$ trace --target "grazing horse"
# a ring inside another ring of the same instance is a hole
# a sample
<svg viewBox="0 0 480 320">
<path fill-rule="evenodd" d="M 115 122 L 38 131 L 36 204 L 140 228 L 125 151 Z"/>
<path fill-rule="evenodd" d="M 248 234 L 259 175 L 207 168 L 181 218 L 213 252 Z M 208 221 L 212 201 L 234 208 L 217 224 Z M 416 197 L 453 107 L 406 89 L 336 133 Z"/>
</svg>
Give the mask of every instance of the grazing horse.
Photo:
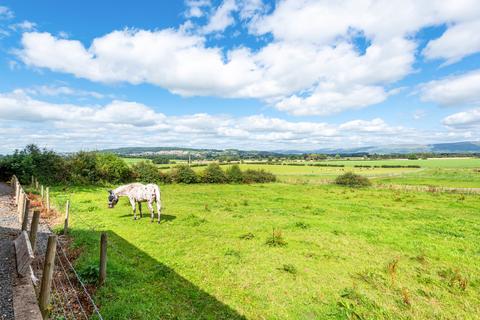
<svg viewBox="0 0 480 320">
<path fill-rule="evenodd" d="M 109 208 L 113 208 L 117 203 L 120 196 L 124 196 L 128 197 L 133 211 L 135 221 L 137 219 L 136 212 L 136 203 L 138 203 L 140 217 L 142 217 L 141 202 L 147 202 L 150 211 L 151 217 L 151 223 L 154 219 L 154 210 L 152 205 L 155 200 L 156 204 L 158 217 L 158 223 L 160 223 L 161 207 L 160 188 L 155 184 L 150 184 L 144 185 L 140 183 L 132 183 L 125 185 L 121 186 L 113 190 L 109 190 L 108 204 Z"/>
</svg>

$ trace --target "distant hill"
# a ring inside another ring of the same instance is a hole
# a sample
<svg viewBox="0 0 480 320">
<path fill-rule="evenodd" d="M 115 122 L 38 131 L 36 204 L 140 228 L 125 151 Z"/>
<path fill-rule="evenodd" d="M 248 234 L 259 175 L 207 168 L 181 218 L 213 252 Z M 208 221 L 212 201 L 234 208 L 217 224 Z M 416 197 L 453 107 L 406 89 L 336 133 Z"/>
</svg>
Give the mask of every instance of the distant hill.
<svg viewBox="0 0 480 320">
<path fill-rule="evenodd" d="M 371 146 L 355 148 L 320 149 L 312 151 L 315 153 L 337 154 L 354 153 L 385 154 L 400 153 L 398 154 L 415 153 L 419 153 L 423 152 L 428 153 L 480 153 L 480 142 L 467 141 L 467 142 L 444 143 L 420 145 L 422 144 L 402 145 L 378 146 Z"/>
<path fill-rule="evenodd" d="M 423 145 L 419 144 L 403 145 L 375 146 L 370 146 L 354 148 L 327 148 L 311 150 L 297 150 L 293 149 L 289 150 L 263 151 L 250 150 L 227 149 L 223 150 L 219 149 L 202 149 L 175 147 L 129 147 L 101 150 L 101 152 L 110 152 L 125 156 L 169 155 L 172 156 L 188 156 L 205 158 L 221 156 L 240 156 L 245 157 L 264 156 L 262 157 L 295 154 L 311 153 L 334 154 L 392 154 L 396 153 L 401 154 L 426 152 L 424 153 L 480 153 L 480 141 L 468 141 L 464 142 L 429 144 Z"/>
</svg>

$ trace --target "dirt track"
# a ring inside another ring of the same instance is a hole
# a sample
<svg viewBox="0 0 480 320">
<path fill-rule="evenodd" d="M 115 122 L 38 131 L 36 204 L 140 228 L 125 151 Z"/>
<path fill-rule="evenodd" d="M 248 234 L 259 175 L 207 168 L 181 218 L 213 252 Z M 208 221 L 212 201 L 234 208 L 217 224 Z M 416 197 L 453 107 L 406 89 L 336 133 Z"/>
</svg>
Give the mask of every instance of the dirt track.
<svg viewBox="0 0 480 320">
<path fill-rule="evenodd" d="M 12 214 L 14 212 L 13 199 L 10 186 L 0 182 L 0 289 L 0 311 L 1 309 L 0 318 L 1 320 L 14 319 L 13 300 L 13 292 L 12 288 L 14 280 L 13 278 L 15 269 L 14 250 L 13 240 L 17 234 L 18 223 L 16 215 Z"/>
</svg>

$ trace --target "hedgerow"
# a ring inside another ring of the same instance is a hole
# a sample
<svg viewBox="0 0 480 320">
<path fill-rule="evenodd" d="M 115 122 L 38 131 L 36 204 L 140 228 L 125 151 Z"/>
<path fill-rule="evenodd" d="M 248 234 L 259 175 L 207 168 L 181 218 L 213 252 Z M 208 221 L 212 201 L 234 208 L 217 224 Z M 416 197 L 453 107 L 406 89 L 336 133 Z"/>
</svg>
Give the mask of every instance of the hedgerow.
<svg viewBox="0 0 480 320">
<path fill-rule="evenodd" d="M 45 149 L 41 149 L 34 145 L 28 145 L 26 148 L 11 155 L 0 158 L 0 180 L 4 181 L 10 179 L 12 175 L 16 175 L 24 185 L 30 183 L 32 176 L 36 177 L 41 184 L 50 185 L 72 184 L 77 185 L 112 184 L 124 183 L 136 181 L 147 183 L 183 183 L 187 184 L 198 183 L 263 183 L 276 181 L 276 176 L 263 170 L 251 170 L 241 171 L 238 165 L 234 165 L 225 171 L 216 163 L 211 163 L 203 171 L 195 172 L 189 165 L 178 165 L 167 171 L 162 171 L 160 167 L 150 162 L 142 161 L 129 166 L 123 159 L 114 154 L 94 152 L 80 152 L 65 156 L 60 155 Z"/>
</svg>

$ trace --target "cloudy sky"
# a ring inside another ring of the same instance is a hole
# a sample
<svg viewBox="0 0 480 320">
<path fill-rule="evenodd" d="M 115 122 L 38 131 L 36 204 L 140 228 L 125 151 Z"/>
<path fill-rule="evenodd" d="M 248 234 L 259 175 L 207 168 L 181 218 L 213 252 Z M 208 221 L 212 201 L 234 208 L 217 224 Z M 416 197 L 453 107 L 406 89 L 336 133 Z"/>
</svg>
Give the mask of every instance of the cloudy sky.
<svg viewBox="0 0 480 320">
<path fill-rule="evenodd" d="M 85 150 L 126 146 L 175 146 L 253 149 L 302 149 L 480 140 L 480 6 L 478 0 L 347 0 L 343 1 L 303 0 L 264 1 L 260 0 L 110 1 L 16 1 L 0 1 L 0 153 L 6 153 L 32 142 L 61 151 Z"/>
</svg>

